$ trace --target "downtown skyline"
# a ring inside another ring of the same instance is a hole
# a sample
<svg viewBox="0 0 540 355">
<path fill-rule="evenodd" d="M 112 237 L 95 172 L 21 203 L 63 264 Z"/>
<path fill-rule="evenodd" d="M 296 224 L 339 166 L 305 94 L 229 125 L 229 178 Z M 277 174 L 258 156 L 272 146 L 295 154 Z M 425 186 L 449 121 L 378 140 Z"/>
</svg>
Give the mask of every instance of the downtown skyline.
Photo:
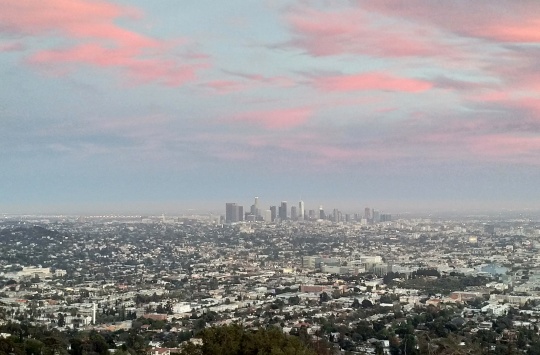
<svg viewBox="0 0 540 355">
<path fill-rule="evenodd" d="M 234 1 L 216 5 L 215 1 L 158 2 L 69 0 L 19 1 L 0 0 L 0 77 L 0 213 L 173 213 L 187 210 L 222 211 L 224 200 L 247 205 L 256 194 L 264 201 L 305 201 L 312 208 L 319 205 L 359 211 L 366 205 L 390 212 L 466 211 L 538 209 L 540 172 L 540 42 L 539 1 L 408 1 L 397 7 L 392 1 Z"/>
</svg>

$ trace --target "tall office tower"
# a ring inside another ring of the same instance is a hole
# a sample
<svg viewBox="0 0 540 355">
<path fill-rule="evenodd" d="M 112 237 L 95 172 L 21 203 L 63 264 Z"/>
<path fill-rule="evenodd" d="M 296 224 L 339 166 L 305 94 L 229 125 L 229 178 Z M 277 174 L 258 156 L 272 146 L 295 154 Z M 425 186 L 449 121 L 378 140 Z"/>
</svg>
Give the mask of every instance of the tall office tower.
<svg viewBox="0 0 540 355">
<path fill-rule="evenodd" d="M 265 222 L 272 222 L 272 211 L 270 210 L 265 210 L 264 213 L 263 218 Z"/>
<path fill-rule="evenodd" d="M 297 207 L 295 206 L 291 206 L 291 210 L 290 219 L 294 221 L 298 220 Z"/>
<path fill-rule="evenodd" d="M 255 215 L 255 218 L 260 215 L 260 212 L 258 204 L 258 197 L 255 197 L 255 200 L 253 206 L 252 204 L 250 208 L 250 212 L 254 217 Z"/>
<path fill-rule="evenodd" d="M 301 220 L 303 220 L 305 217 L 305 212 L 304 203 L 305 202 L 301 201 L 299 203 L 298 215 L 298 219 Z"/>
<path fill-rule="evenodd" d="M 373 224 L 374 223 L 379 223 L 381 221 L 380 218 L 380 212 L 376 210 L 373 210 L 372 215 Z"/>
<path fill-rule="evenodd" d="M 319 211 L 319 219 L 323 219 L 322 220 L 326 219 L 326 216 L 324 210 L 323 211 L 323 207 L 321 204 Z"/>
<path fill-rule="evenodd" d="M 276 220 L 277 214 L 277 207 L 275 206 L 270 206 L 271 215 L 271 219 L 270 222 L 274 222 Z"/>
<path fill-rule="evenodd" d="M 232 223 L 234 214 L 236 209 L 236 203 L 226 203 L 226 213 L 225 222 L 228 223 Z"/>
<path fill-rule="evenodd" d="M 338 209 L 334 209 L 333 211 L 333 215 L 332 217 L 334 222 L 340 222 L 340 213 Z"/>
<path fill-rule="evenodd" d="M 259 198 L 257 197 L 255 197 L 254 205 L 255 209 L 254 213 L 256 217 L 260 215 L 261 213 L 258 201 Z"/>
<path fill-rule="evenodd" d="M 233 223 L 241 221 L 245 220 L 244 219 L 243 210 L 243 206 L 239 206 L 235 203 L 226 203 L 226 213 L 225 222 L 228 223 Z"/>
<path fill-rule="evenodd" d="M 279 217 L 281 221 L 287 220 L 287 214 L 288 212 L 287 207 L 287 202 L 282 200 L 281 205 L 279 208 Z"/>
<path fill-rule="evenodd" d="M 345 222 L 347 222 L 347 223 L 351 222 L 351 214 L 345 214 Z"/>
<path fill-rule="evenodd" d="M 237 206 L 237 210 L 236 215 L 237 213 L 238 218 L 236 222 L 243 221 L 244 221 L 244 213 L 243 206 Z"/>
<path fill-rule="evenodd" d="M 315 210 L 309 210 L 308 215 L 309 220 L 313 220 L 312 221 L 316 219 L 316 214 Z"/>
<path fill-rule="evenodd" d="M 371 209 L 368 207 L 366 207 L 364 211 L 364 218 L 369 221 L 372 218 L 371 213 Z"/>
<path fill-rule="evenodd" d="M 380 221 L 383 222 L 388 222 L 392 220 L 392 218 L 391 214 L 381 214 L 380 217 Z"/>
</svg>

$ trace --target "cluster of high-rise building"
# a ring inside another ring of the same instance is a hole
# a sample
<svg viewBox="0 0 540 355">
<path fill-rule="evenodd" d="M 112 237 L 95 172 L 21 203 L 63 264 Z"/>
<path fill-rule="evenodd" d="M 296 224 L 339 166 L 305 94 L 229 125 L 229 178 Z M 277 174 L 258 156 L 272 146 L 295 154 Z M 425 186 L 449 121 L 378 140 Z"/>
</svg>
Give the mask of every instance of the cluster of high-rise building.
<svg viewBox="0 0 540 355">
<path fill-rule="evenodd" d="M 391 221 L 393 217 L 389 214 L 383 214 L 379 211 L 370 208 L 366 208 L 363 215 L 359 213 L 351 214 L 343 214 L 339 209 L 333 209 L 332 213 L 326 213 L 321 205 L 318 211 L 312 209 L 307 211 L 305 209 L 305 205 L 303 201 L 299 201 L 297 205 L 293 205 L 289 208 L 287 201 L 282 201 L 279 206 L 273 205 L 266 209 L 261 208 L 258 197 L 255 197 L 254 204 L 250 207 L 249 211 L 244 212 L 244 208 L 236 203 L 226 203 L 225 223 L 234 223 L 246 221 L 249 222 L 261 221 L 273 223 L 285 221 L 305 221 L 328 220 L 334 222 L 358 222 L 368 224 Z"/>
<path fill-rule="evenodd" d="M 372 208 L 366 207 L 364 211 L 364 218 L 369 222 L 367 223 L 372 223 L 387 222 L 392 220 L 392 216 L 389 214 L 384 214 L 379 211 Z"/>
</svg>

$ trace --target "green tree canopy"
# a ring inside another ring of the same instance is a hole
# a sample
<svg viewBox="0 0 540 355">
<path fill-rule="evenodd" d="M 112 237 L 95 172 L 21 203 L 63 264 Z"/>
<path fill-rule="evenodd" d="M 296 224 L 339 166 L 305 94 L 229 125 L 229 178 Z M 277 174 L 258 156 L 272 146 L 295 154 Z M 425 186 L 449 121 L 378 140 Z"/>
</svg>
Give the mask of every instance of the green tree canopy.
<svg viewBox="0 0 540 355">
<path fill-rule="evenodd" d="M 303 342 L 297 337 L 285 335 L 279 328 L 260 329 L 255 331 L 246 330 L 239 325 L 230 325 L 226 326 L 207 328 L 201 333 L 203 345 L 198 347 L 189 345 L 184 348 L 183 354 L 218 355 L 309 355 L 315 355 L 316 353 L 309 345 Z"/>
</svg>

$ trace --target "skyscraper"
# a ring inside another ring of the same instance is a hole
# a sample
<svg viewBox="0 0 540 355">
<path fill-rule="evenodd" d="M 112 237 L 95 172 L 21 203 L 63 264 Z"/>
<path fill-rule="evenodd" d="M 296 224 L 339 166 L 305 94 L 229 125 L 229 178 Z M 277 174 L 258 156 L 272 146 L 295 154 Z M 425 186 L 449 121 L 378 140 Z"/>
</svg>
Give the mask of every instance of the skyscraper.
<svg viewBox="0 0 540 355">
<path fill-rule="evenodd" d="M 321 204 L 319 211 L 319 219 L 325 220 L 326 219 L 326 215 L 323 209 L 323 207 Z"/>
<path fill-rule="evenodd" d="M 255 197 L 255 200 L 253 205 L 252 205 L 250 210 L 251 214 L 257 217 L 260 215 L 260 211 L 258 203 L 258 197 Z"/>
<path fill-rule="evenodd" d="M 383 222 L 388 222 L 392 220 L 392 218 L 391 214 L 380 214 L 380 221 Z"/>
<path fill-rule="evenodd" d="M 237 206 L 237 218 L 238 216 L 237 222 L 245 220 L 244 219 L 244 213 L 243 206 Z"/>
<path fill-rule="evenodd" d="M 294 221 L 298 220 L 298 218 L 297 207 L 295 206 L 291 206 L 291 210 L 290 219 Z"/>
<path fill-rule="evenodd" d="M 332 218 L 334 222 L 340 222 L 341 220 L 341 213 L 338 209 L 334 209 L 333 212 Z"/>
<path fill-rule="evenodd" d="M 273 221 L 272 216 L 272 211 L 269 209 L 265 211 L 264 212 L 263 218 L 265 222 L 271 222 Z M 275 210 L 274 208 L 274 212 L 275 214 Z"/>
<path fill-rule="evenodd" d="M 368 207 L 366 207 L 364 211 L 364 218 L 369 221 L 369 219 L 370 221 L 372 217 L 371 214 L 371 209 Z"/>
<path fill-rule="evenodd" d="M 287 208 L 287 202 L 282 200 L 281 205 L 279 208 L 279 217 L 282 221 L 287 220 L 288 211 Z"/>
<path fill-rule="evenodd" d="M 243 206 L 239 206 L 235 203 L 226 203 L 226 215 L 225 222 L 228 223 L 233 223 L 237 222 L 242 221 L 244 220 L 243 211 Z"/>
<path fill-rule="evenodd" d="M 373 210 L 372 213 L 372 222 L 375 223 L 379 223 L 381 221 L 380 218 L 380 212 L 376 210 Z"/>
<path fill-rule="evenodd" d="M 236 203 L 226 203 L 226 211 L 225 222 L 228 223 L 232 223 L 233 219 L 233 216 L 235 212 L 236 207 Z"/>
<path fill-rule="evenodd" d="M 270 222 L 274 222 L 276 220 L 277 214 L 277 207 L 275 206 L 270 206 L 271 215 L 271 219 Z"/>
<path fill-rule="evenodd" d="M 304 202 L 302 201 L 299 202 L 298 215 L 298 219 L 300 220 L 304 220 L 305 216 Z"/>
</svg>

